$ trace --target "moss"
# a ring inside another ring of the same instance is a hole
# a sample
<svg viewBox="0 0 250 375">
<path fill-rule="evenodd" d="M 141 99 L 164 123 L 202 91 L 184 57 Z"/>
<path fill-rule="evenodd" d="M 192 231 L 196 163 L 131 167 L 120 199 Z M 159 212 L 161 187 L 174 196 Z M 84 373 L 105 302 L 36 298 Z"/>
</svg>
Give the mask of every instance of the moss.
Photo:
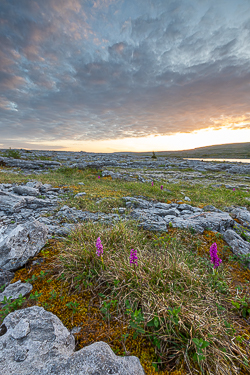
<svg viewBox="0 0 250 375">
<path fill-rule="evenodd" d="M 32 282 L 33 288 L 32 293 L 42 293 L 37 301 L 27 299 L 21 308 L 29 307 L 35 305 L 42 306 L 47 310 L 56 315 L 69 330 L 80 325 L 81 329 L 80 334 L 75 334 L 76 342 L 76 349 L 78 350 L 97 341 L 106 341 L 117 355 L 124 355 L 124 347 L 122 344 L 121 336 L 128 333 L 126 322 L 112 321 L 109 323 L 103 320 L 103 317 L 100 311 L 100 305 L 98 296 L 94 296 L 88 291 L 82 288 L 79 290 L 72 289 L 70 285 L 61 279 L 55 278 L 56 274 L 51 268 L 51 263 L 55 257 L 57 257 L 60 251 L 60 242 L 51 239 L 46 247 L 44 262 L 36 265 L 32 265 L 31 260 L 24 268 L 17 271 L 12 282 L 13 283 L 20 279 L 23 283 L 34 275 L 37 279 Z M 133 332 L 130 332 L 126 342 L 126 349 L 130 354 L 139 357 L 147 375 L 153 375 L 156 373 L 151 363 L 156 360 L 153 345 L 142 337 L 137 340 L 133 340 Z M 72 309 L 67 306 L 70 302 L 78 304 L 77 310 L 74 314 Z M 41 253 L 32 260 L 35 260 L 43 257 Z"/>
<path fill-rule="evenodd" d="M 96 341 L 105 340 L 118 355 L 124 355 L 125 350 L 131 354 L 138 356 L 147 375 L 157 374 L 151 363 L 157 361 L 154 348 L 151 342 L 142 337 L 133 341 L 133 332 L 127 328 L 127 321 L 118 321 L 113 319 L 109 322 L 104 320 L 100 310 L 101 305 L 99 298 L 81 285 L 81 289 L 74 289 L 72 285 L 58 278 L 58 273 L 52 264 L 54 258 L 58 257 L 62 246 L 59 241 L 51 241 L 35 259 L 44 257 L 44 263 L 35 266 L 30 262 L 22 269 L 16 272 L 14 282 L 20 279 L 23 281 L 34 276 L 38 278 L 33 282 L 33 293 L 37 292 L 42 294 L 37 301 L 28 299 L 24 302 L 23 307 L 31 306 L 35 304 L 43 306 L 48 310 L 57 315 L 68 329 L 80 325 L 82 331 L 76 336 L 77 350 Z M 155 199 L 168 203 L 176 202 L 181 199 L 179 195 L 180 186 L 185 187 L 185 194 L 191 198 L 194 205 L 201 207 L 211 202 L 219 208 L 225 205 L 236 204 L 241 205 L 246 194 L 240 191 L 234 193 L 224 188 L 211 191 L 207 188 L 185 184 L 168 184 L 168 188 L 173 190 L 169 199 L 164 196 L 157 185 L 152 188 L 150 184 L 144 184 L 136 182 L 113 181 L 111 177 L 97 179 L 100 172 L 73 170 L 69 169 L 64 171 L 53 171 L 48 175 L 42 175 L 38 177 L 44 184 L 54 181 L 55 187 L 60 187 L 69 191 L 69 198 L 60 204 L 71 204 L 82 209 L 108 210 L 112 207 L 117 207 L 121 205 L 121 197 L 126 195 L 135 196 L 142 195 L 149 199 Z M 229 259 L 232 253 L 222 238 L 212 231 L 206 231 L 201 235 L 170 228 L 167 234 L 172 237 L 180 237 L 186 245 L 187 251 L 193 251 L 199 256 L 209 261 L 209 247 L 216 241 L 218 248 L 218 255 L 222 260 L 223 267 L 232 279 L 229 288 L 242 287 L 242 295 L 249 293 L 248 281 L 250 281 L 250 271 L 245 269 L 238 261 Z M 237 334 L 242 336 L 248 341 L 250 337 L 249 318 L 243 319 L 237 311 L 234 316 L 234 324 L 237 329 Z M 156 372 L 159 374 L 170 375 L 184 375 L 188 373 L 184 361 L 180 360 L 179 364 L 171 363 L 165 372 Z M 10 182 L 25 183 L 31 178 L 37 179 L 36 175 L 27 177 L 20 175 L 1 173 L 2 182 Z M 76 200 L 72 195 L 80 191 L 85 191 L 87 195 Z M 97 207 L 93 200 L 106 197 L 107 201 Z M 71 302 L 78 304 L 76 313 L 67 305 Z M 125 333 L 129 334 L 124 348 L 122 337 Z M 85 186 L 79 186 L 78 181 L 84 182 Z M 48 272 L 45 277 L 41 276 L 41 272 Z M 228 308 L 232 308 L 230 300 L 228 300 Z M 242 370 L 241 374 L 247 374 L 246 370 Z M 250 204 L 244 202 L 244 206 Z"/>
<path fill-rule="evenodd" d="M 55 258 L 59 256 L 61 245 L 60 241 L 50 240 L 49 243 L 38 256 L 32 260 L 44 258 L 44 262 L 40 264 L 32 265 L 31 260 L 24 268 L 17 271 L 13 282 L 19 280 L 24 281 L 34 276 L 38 278 L 33 282 L 33 288 L 32 293 L 38 292 L 43 294 L 35 301 L 28 298 L 22 307 L 26 307 L 34 305 L 42 306 L 56 315 L 69 330 L 76 326 L 81 326 L 81 330 L 79 334 L 75 334 L 77 350 L 96 341 L 106 341 L 117 355 L 124 355 L 125 351 L 131 355 L 137 356 L 140 360 L 147 375 L 183 375 L 187 374 L 183 360 L 171 370 L 156 372 L 152 365 L 152 362 L 157 362 L 157 358 L 155 354 L 155 350 L 151 342 L 141 336 L 136 340 L 133 339 L 133 332 L 129 331 L 127 322 L 115 320 L 105 321 L 100 311 L 100 302 L 98 296 L 93 296 L 82 284 L 80 289 L 76 290 L 68 283 L 59 278 L 56 270 L 52 268 L 52 263 Z M 198 256 L 209 258 L 209 249 L 212 243 L 216 241 L 218 248 L 218 255 L 221 259 L 232 275 L 232 283 L 236 285 L 240 285 L 247 290 L 246 280 L 250 280 L 250 274 L 249 270 L 245 270 L 235 261 L 228 262 L 228 258 L 231 253 L 228 247 L 225 249 L 226 244 L 222 238 L 211 231 L 206 231 L 201 235 L 195 235 L 195 242 L 192 251 L 196 251 Z M 190 235 L 186 232 L 173 228 L 169 230 L 168 235 L 172 237 L 181 237 L 183 242 L 190 246 Z M 249 340 L 250 336 L 249 325 L 239 317 L 235 317 L 235 323 L 240 322 L 241 328 L 237 333 Z M 72 309 L 66 305 L 71 302 L 78 304 L 77 310 L 74 314 Z M 126 341 L 126 347 L 124 347 L 122 337 L 127 333 L 129 335 Z M 243 370 L 242 375 L 248 373 Z M 42 273 L 48 272 L 45 276 Z"/>
</svg>

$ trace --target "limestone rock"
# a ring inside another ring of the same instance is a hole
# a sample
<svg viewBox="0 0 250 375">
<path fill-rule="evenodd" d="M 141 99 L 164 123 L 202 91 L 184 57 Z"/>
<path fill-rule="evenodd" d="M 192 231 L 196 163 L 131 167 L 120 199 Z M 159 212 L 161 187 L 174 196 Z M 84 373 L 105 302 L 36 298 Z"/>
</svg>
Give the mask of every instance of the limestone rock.
<svg viewBox="0 0 250 375">
<path fill-rule="evenodd" d="M 179 210 L 184 211 L 182 210 L 189 211 L 193 212 L 193 207 L 191 205 L 184 203 L 182 205 L 181 203 L 178 207 Z"/>
<path fill-rule="evenodd" d="M 45 207 L 45 208 L 54 204 L 48 199 L 41 199 L 36 197 L 30 196 L 28 196 L 26 197 L 25 198 L 27 208 L 37 209 L 38 208 Z"/>
<path fill-rule="evenodd" d="M 17 299 L 21 293 L 22 296 L 24 296 L 30 292 L 33 288 L 33 286 L 29 283 L 22 283 L 20 280 L 12 284 L 9 284 L 1 294 L 0 292 L 0 302 L 4 300 L 4 296 L 5 297 L 13 299 Z"/>
<path fill-rule="evenodd" d="M 52 186 L 51 184 L 43 184 L 40 188 L 40 190 L 42 193 L 47 192 L 50 190 L 51 190 Z"/>
<path fill-rule="evenodd" d="M 203 208 L 204 211 L 217 212 L 223 212 L 212 205 L 207 205 L 204 207 Z"/>
<path fill-rule="evenodd" d="M 36 196 L 39 195 L 39 190 L 35 188 L 32 187 L 19 185 L 20 186 L 15 186 L 13 190 L 16 193 L 20 195 Z"/>
<path fill-rule="evenodd" d="M 27 187 L 31 187 L 36 189 L 40 189 L 43 185 L 41 181 L 34 180 L 32 181 L 28 181 L 26 184 Z"/>
<path fill-rule="evenodd" d="M 14 278 L 14 274 L 13 272 L 1 270 L 0 273 L 0 286 L 7 284 Z"/>
<path fill-rule="evenodd" d="M 143 209 L 152 208 L 153 206 L 154 205 L 150 202 L 144 199 L 131 197 L 123 197 L 124 201 L 125 200 L 127 208 L 128 207 L 137 207 Z M 160 208 L 159 205 L 158 208 Z"/>
<path fill-rule="evenodd" d="M 159 202 L 155 204 L 155 208 L 164 209 L 162 210 L 167 210 L 171 208 L 172 206 L 171 204 L 163 203 Z"/>
<path fill-rule="evenodd" d="M 26 203 L 25 198 L 17 196 L 8 192 L 6 192 L 0 191 L 0 207 L 2 211 L 5 211 L 11 213 L 17 212 L 21 210 L 21 208 L 25 207 Z"/>
<path fill-rule="evenodd" d="M 193 228 L 196 232 L 201 233 L 206 229 L 215 230 L 213 231 L 223 232 L 233 227 L 235 221 L 230 217 L 228 213 L 215 213 L 207 212 L 205 213 L 201 213 L 176 217 L 172 216 L 171 222 L 173 227 L 184 228 Z M 169 220 L 169 216 L 164 217 L 167 223 Z"/>
<path fill-rule="evenodd" d="M 77 168 L 81 170 L 85 170 L 87 167 L 87 163 L 75 163 L 74 165 L 73 163 L 71 167 L 73 168 Z"/>
<path fill-rule="evenodd" d="M 234 231 L 240 235 L 241 237 L 242 238 L 250 243 L 250 231 L 248 230 L 243 226 L 236 222 L 235 221 L 234 227 Z"/>
<path fill-rule="evenodd" d="M 233 230 L 230 230 L 230 229 L 226 231 L 223 236 L 225 241 L 226 241 L 231 248 L 234 254 L 239 256 L 240 255 L 245 255 L 250 254 L 250 243 L 246 241 L 238 234 Z M 250 261 L 248 264 L 248 268 L 250 269 Z"/>
<path fill-rule="evenodd" d="M 35 256 L 41 249 L 45 245 L 47 238 L 47 229 L 45 225 L 35 220 L 29 221 L 24 224 L 6 226 L 0 227 L 0 252 L 1 256 L 0 261 L 0 268 L 4 270 L 8 270 L 10 271 L 15 270 L 25 264 L 29 258 Z"/>
<path fill-rule="evenodd" d="M 28 160 L 16 159 L 5 157 L 0 157 L 0 164 L 1 162 L 6 166 L 11 167 L 15 167 L 23 169 L 33 169 L 54 168 L 62 166 L 60 162 L 44 160 Z"/>
<path fill-rule="evenodd" d="M 74 197 L 74 198 L 81 197 L 87 194 L 85 193 L 87 192 L 81 192 L 77 193 Z"/>
<path fill-rule="evenodd" d="M 231 211 L 232 216 L 237 219 L 240 220 L 244 227 L 250 228 L 250 213 L 247 209 L 237 208 L 236 208 Z"/>
<path fill-rule="evenodd" d="M 53 205 L 53 203 L 48 199 L 41 199 L 34 196 L 35 192 L 39 192 L 37 189 L 31 188 L 24 186 L 17 186 L 16 188 L 15 186 L 16 191 L 22 192 L 26 192 L 30 191 L 33 195 L 26 196 L 22 196 L 14 194 L 8 192 L 0 191 L 0 205 L 1 211 L 3 211 L 7 213 L 13 213 L 20 212 L 22 208 L 30 208 L 34 209 L 42 207 L 47 207 Z"/>
<path fill-rule="evenodd" d="M 102 177 L 111 177 L 113 179 L 122 179 L 122 174 L 120 173 L 106 170 L 104 171 L 102 171 Z"/>
<path fill-rule="evenodd" d="M 178 216 L 180 215 L 180 211 L 177 209 L 173 208 L 165 211 L 165 215 Z"/>
<path fill-rule="evenodd" d="M 0 330 L 0 373 L 12 375 L 70 375 L 105 375 L 109 374 L 124 375 L 145 375 L 144 370 L 140 364 L 139 359 L 133 356 L 127 357 L 122 357 L 116 356 L 108 345 L 103 342 L 98 342 L 84 348 L 74 353 L 75 344 L 73 335 L 65 328 L 60 320 L 53 314 L 44 310 L 42 307 L 34 306 L 26 309 L 19 310 L 9 314 L 4 320 Z"/>
</svg>

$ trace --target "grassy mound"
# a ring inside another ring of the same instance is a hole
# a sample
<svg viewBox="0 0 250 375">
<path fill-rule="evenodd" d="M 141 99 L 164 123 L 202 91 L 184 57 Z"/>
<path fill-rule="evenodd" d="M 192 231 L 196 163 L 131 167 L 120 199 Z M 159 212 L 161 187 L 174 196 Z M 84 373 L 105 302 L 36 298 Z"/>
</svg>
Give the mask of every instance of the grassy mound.
<svg viewBox="0 0 250 375">
<path fill-rule="evenodd" d="M 249 290 L 250 272 L 234 257 L 219 233 L 205 231 L 202 236 L 186 230 L 169 229 L 167 233 L 157 234 L 140 229 L 134 221 L 123 221 L 110 226 L 104 223 L 85 223 L 63 241 L 50 240 L 41 253 L 16 272 L 13 282 L 19 280 L 32 282 L 33 292 L 27 297 L 5 303 L 0 306 L 1 321 L 11 311 L 37 304 L 57 315 L 68 329 L 79 327 L 75 334 L 78 349 L 97 341 L 106 341 L 117 355 L 135 355 L 139 357 L 147 375 L 223 374 L 250 374 L 248 364 L 250 357 L 248 346 L 250 341 L 249 316 L 250 303 Z M 201 206 L 211 203 L 219 208 L 232 204 L 250 206 L 245 198 L 249 197 L 248 191 L 194 186 L 186 181 L 176 184 L 165 184 L 170 191 L 163 192 L 159 186 L 165 182 L 156 182 L 153 186 L 139 182 L 114 181 L 110 178 L 98 179 L 99 171 L 80 171 L 76 169 L 64 168 L 38 177 L 44 184 L 53 181 L 53 186 L 66 187 L 64 199 L 61 203 L 84 210 L 108 212 L 123 205 L 122 196 L 142 196 L 164 202 L 181 200 L 180 189 L 192 199 L 192 205 Z M 215 241 L 218 246 L 218 255 L 222 262 L 216 274 L 210 261 L 209 248 Z M 24 182 L 37 177 L 12 174 L 1 174 L 1 182 Z M 96 255 L 96 240 L 100 236 L 103 247 L 103 256 Z M 131 249 L 138 251 L 136 264 L 130 263 Z M 84 197 L 75 198 L 75 194 L 81 191 L 87 192 Z"/>
<path fill-rule="evenodd" d="M 111 227 L 101 223 L 97 224 L 89 223 L 82 225 L 63 242 L 51 242 L 39 256 L 45 259 L 44 263 L 34 265 L 30 262 L 26 268 L 16 272 L 14 281 L 19 279 L 32 282 L 33 290 L 30 298 L 23 302 L 22 307 L 38 304 L 57 315 L 68 329 L 80 327 L 80 332 L 76 334 L 77 348 L 102 340 L 107 342 L 118 355 L 135 355 L 139 357 L 147 375 L 156 374 L 184 374 L 188 373 L 213 374 L 239 374 L 247 374 L 249 356 L 247 348 L 250 333 L 248 321 L 249 313 L 243 302 L 245 297 L 235 292 L 235 285 L 232 281 L 232 270 L 236 273 L 238 265 L 229 260 L 228 252 L 222 239 L 211 231 L 198 236 L 187 231 L 174 229 L 162 235 L 151 233 L 138 228 L 135 222 L 117 222 Z M 209 246 L 216 241 L 218 245 L 219 256 L 223 261 L 215 274 L 209 259 Z M 96 237 L 101 237 L 103 248 L 103 256 L 96 255 Z M 137 250 L 138 265 L 130 263 L 131 249 Z M 249 279 L 249 270 L 240 271 Z"/>
</svg>

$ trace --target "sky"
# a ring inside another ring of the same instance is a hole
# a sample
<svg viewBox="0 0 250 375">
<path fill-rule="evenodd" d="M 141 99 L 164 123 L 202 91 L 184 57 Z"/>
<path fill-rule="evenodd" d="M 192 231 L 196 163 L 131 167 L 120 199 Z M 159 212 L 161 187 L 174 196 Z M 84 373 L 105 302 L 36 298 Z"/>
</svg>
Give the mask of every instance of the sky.
<svg viewBox="0 0 250 375">
<path fill-rule="evenodd" d="M 240 142 L 250 142 L 250 0 L 30 0 L 0 0 L 0 148 L 17 148 L 99 152 L 130 151 L 157 151 L 178 150 L 217 144 Z"/>
</svg>

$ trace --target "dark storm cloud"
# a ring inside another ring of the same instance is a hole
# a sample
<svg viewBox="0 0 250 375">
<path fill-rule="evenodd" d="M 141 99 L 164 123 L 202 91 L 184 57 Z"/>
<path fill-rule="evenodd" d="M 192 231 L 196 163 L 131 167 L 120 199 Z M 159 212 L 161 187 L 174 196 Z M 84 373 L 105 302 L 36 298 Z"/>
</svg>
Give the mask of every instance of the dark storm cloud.
<svg viewBox="0 0 250 375">
<path fill-rule="evenodd" d="M 8 139 L 37 141 L 66 139 L 87 140 L 143 136 L 150 134 L 171 134 L 177 132 L 189 132 L 213 125 L 220 126 L 214 119 L 228 117 L 233 119 L 243 115 L 246 120 L 249 113 L 250 77 L 250 1 L 209 1 L 201 0 L 191 1 L 143 0 L 135 2 L 131 0 L 76 0 L 12 1 L 2 0 L 0 6 L 0 144 Z M 250 126 L 247 119 L 244 126 Z"/>
</svg>

